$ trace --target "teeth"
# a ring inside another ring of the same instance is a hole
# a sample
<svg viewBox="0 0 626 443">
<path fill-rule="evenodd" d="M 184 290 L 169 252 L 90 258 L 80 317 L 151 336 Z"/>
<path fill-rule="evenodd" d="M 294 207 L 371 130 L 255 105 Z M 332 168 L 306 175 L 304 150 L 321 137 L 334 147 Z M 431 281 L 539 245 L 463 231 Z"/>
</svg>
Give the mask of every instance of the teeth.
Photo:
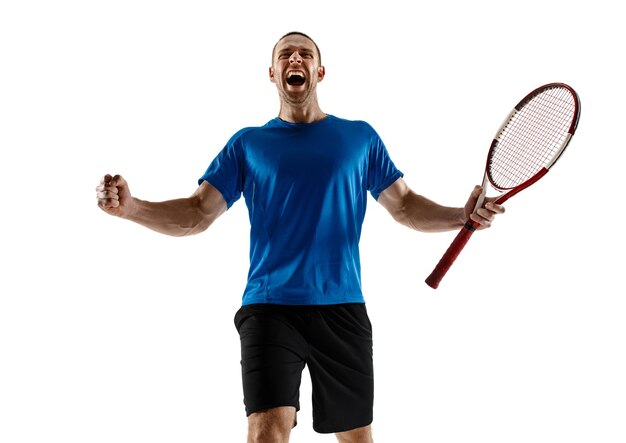
<svg viewBox="0 0 626 443">
<path fill-rule="evenodd" d="M 304 77 L 304 73 L 301 71 L 290 71 L 288 74 L 288 78 L 293 77 L 291 76 L 297 75 L 303 77 Z"/>
</svg>

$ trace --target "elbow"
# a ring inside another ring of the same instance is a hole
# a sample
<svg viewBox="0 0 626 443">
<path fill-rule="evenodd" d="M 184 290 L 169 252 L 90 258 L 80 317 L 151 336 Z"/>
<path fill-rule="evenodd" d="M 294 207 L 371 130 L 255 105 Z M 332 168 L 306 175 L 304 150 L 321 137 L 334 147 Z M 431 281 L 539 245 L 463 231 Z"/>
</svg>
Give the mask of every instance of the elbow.
<svg viewBox="0 0 626 443">
<path fill-rule="evenodd" d="M 407 209 L 405 205 L 403 205 L 399 207 L 390 212 L 393 219 L 397 222 L 401 224 L 406 224 L 408 219 L 408 214 Z"/>
<path fill-rule="evenodd" d="M 393 219 L 398 223 L 413 229 L 415 229 L 411 221 L 411 217 L 408 204 L 405 199 L 401 204 L 394 208 L 390 213 Z"/>
<path fill-rule="evenodd" d="M 179 232 L 181 237 L 193 236 L 201 233 L 208 229 L 208 228 L 212 223 L 213 220 L 210 220 L 202 214 L 198 212 L 189 222 L 189 223 L 183 226 L 180 226 Z"/>
<path fill-rule="evenodd" d="M 182 236 L 192 236 L 206 231 L 213 223 L 226 209 L 225 207 L 207 207 L 203 205 L 201 200 L 197 198 L 192 198 L 193 215 L 189 220 L 189 224 L 181 229 Z"/>
<path fill-rule="evenodd" d="M 428 216 L 427 206 L 424 198 L 412 192 L 410 192 L 404 196 L 400 202 L 391 213 L 394 220 L 404 226 L 419 232 L 431 232 Z"/>
<path fill-rule="evenodd" d="M 196 235 L 201 233 L 207 230 L 210 225 L 211 225 L 213 220 L 208 221 L 205 219 L 201 219 L 194 223 L 193 225 L 185 227 L 182 231 L 182 236 L 184 237 Z"/>
</svg>

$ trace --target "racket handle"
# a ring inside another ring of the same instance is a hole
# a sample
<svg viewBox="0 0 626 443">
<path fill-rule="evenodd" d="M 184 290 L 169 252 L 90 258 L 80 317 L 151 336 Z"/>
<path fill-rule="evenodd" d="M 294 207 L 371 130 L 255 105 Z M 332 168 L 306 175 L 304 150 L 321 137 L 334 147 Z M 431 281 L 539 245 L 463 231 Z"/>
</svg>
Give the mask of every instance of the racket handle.
<svg viewBox="0 0 626 443">
<path fill-rule="evenodd" d="M 478 225 L 468 220 L 459 232 L 442 257 L 437 265 L 429 276 L 425 280 L 426 284 L 432 288 L 436 289 L 447 272 L 469 240 Z"/>
</svg>

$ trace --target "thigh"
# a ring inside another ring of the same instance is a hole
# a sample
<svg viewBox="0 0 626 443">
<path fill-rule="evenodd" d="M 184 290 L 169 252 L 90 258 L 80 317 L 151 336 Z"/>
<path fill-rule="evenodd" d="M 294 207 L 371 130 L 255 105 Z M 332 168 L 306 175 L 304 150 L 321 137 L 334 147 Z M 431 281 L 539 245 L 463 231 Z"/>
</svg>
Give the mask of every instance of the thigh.
<svg viewBox="0 0 626 443">
<path fill-rule="evenodd" d="M 311 324 L 311 352 L 309 360 L 309 370 L 312 382 L 314 430 L 322 433 L 343 432 L 369 425 L 373 418 L 373 405 L 374 385 L 373 362 L 372 329 L 364 304 L 346 304 L 320 308 L 319 314 Z"/>
<path fill-rule="evenodd" d="M 278 306 L 268 305 L 253 305 L 240 308 L 235 317 L 235 324 L 240 335 L 242 379 L 246 412 L 248 416 L 256 412 L 276 407 L 289 406 L 299 410 L 299 391 L 302 373 L 305 363 L 308 346 L 298 331 L 292 324 L 286 312 Z"/>
</svg>

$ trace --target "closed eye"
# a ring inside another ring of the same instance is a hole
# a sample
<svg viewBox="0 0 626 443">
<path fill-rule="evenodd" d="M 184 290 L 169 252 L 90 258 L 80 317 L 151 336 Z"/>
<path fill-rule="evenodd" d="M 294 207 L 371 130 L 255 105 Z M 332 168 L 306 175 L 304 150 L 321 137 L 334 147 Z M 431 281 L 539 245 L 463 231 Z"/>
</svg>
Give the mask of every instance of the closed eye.
<svg viewBox="0 0 626 443">
<path fill-rule="evenodd" d="M 290 58 L 294 51 L 283 51 L 282 51 L 278 53 L 278 59 L 282 60 Z M 312 59 L 313 57 L 313 53 L 306 50 L 301 50 L 303 51 L 295 51 L 299 53 L 300 57 L 308 59 Z"/>
</svg>

